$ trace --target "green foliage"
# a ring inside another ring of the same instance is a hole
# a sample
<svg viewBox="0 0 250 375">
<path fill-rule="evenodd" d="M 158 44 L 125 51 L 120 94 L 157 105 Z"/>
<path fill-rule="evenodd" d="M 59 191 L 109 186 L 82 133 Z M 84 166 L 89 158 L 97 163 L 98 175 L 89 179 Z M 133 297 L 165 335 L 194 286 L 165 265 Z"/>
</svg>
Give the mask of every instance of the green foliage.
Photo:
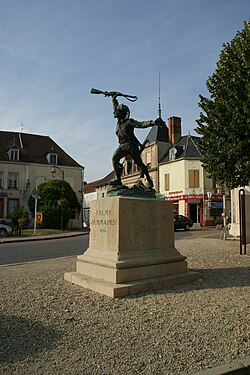
<svg viewBox="0 0 250 375">
<path fill-rule="evenodd" d="M 30 222 L 29 218 L 28 213 L 24 213 L 22 208 L 16 208 L 14 212 L 12 213 L 11 217 L 11 221 L 12 225 L 16 227 L 19 226 L 23 229 L 26 229 L 28 226 Z"/>
<path fill-rule="evenodd" d="M 21 229 L 25 229 L 29 226 L 30 222 L 30 220 L 28 215 L 26 212 L 26 214 L 20 217 L 18 221 L 19 226 Z"/>
<path fill-rule="evenodd" d="M 61 229 L 61 219 L 63 219 L 63 229 L 65 229 L 68 225 L 70 217 L 70 211 L 68 207 L 64 207 L 62 212 L 62 208 L 58 205 L 56 206 L 52 206 L 49 204 L 45 204 L 42 209 L 43 215 L 43 220 L 41 228 L 52 229 Z"/>
<path fill-rule="evenodd" d="M 198 126 L 195 131 L 202 136 L 199 147 L 204 156 L 204 167 L 209 173 L 211 177 L 220 182 L 224 183 L 231 188 L 248 185 L 250 180 L 250 68 L 250 22 L 247 22 L 242 31 L 237 33 L 231 43 L 224 44 L 217 67 L 213 75 L 209 77 L 206 83 L 207 89 L 211 95 L 209 99 L 201 95 L 199 105 L 203 112 L 200 113 L 200 117 L 197 121 Z"/>
<path fill-rule="evenodd" d="M 63 217 L 63 229 L 67 227 L 69 222 L 71 210 L 80 210 L 80 204 L 75 193 L 71 187 L 66 181 L 54 179 L 39 185 L 37 190 L 40 197 L 37 202 L 37 211 L 41 211 L 43 213 L 43 217 L 42 228 L 53 229 L 61 229 L 61 220 Z M 35 200 L 31 195 L 28 202 L 29 208 L 31 212 L 35 212 Z"/>
</svg>

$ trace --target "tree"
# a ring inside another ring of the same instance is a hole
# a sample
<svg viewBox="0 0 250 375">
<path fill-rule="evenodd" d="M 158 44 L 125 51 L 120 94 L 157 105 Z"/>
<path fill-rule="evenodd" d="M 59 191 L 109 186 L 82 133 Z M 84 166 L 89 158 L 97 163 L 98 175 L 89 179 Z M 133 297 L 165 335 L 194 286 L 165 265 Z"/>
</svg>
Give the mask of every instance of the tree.
<svg viewBox="0 0 250 375">
<path fill-rule="evenodd" d="M 250 22 L 245 22 L 243 30 L 237 33 L 231 43 L 223 44 L 223 48 L 215 71 L 211 77 L 206 81 L 207 88 L 211 95 L 209 99 L 199 94 L 200 101 L 198 105 L 204 111 L 200 113 L 200 118 L 196 121 L 198 125 L 196 132 L 202 136 L 199 146 L 204 156 L 204 167 L 212 178 L 222 183 L 231 188 L 248 185 L 250 180 L 250 68 Z"/>
<path fill-rule="evenodd" d="M 37 210 L 43 212 L 43 218 L 42 227 L 49 229 L 61 229 L 62 207 L 63 209 L 63 228 L 67 228 L 70 218 L 71 212 L 80 209 L 80 204 L 75 193 L 71 187 L 70 184 L 63 180 L 53 179 L 39 185 L 37 189 L 39 193 L 40 199 L 38 199 Z M 30 195 L 28 202 L 29 208 L 31 212 L 35 212 L 35 199 Z"/>
</svg>

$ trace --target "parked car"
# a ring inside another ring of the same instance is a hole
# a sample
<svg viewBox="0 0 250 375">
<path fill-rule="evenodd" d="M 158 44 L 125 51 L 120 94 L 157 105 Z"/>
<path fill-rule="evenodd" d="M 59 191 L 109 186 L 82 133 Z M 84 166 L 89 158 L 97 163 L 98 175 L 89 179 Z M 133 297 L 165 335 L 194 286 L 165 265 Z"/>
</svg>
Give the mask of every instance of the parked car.
<svg viewBox="0 0 250 375">
<path fill-rule="evenodd" d="M 12 227 L 6 224 L 1 224 L 0 222 L 0 237 L 5 237 L 12 234 Z"/>
<path fill-rule="evenodd" d="M 188 230 L 193 226 L 193 222 L 192 219 L 182 215 L 176 214 L 174 216 L 174 230 L 181 229 Z"/>
</svg>

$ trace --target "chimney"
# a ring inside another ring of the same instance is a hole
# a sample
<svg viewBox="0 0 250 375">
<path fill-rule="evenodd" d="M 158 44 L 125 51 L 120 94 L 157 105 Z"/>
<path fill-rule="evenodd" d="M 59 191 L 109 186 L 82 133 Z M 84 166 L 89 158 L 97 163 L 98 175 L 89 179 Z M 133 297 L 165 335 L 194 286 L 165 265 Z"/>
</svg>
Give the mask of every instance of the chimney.
<svg viewBox="0 0 250 375">
<path fill-rule="evenodd" d="M 181 136 L 181 119 L 182 118 L 173 116 L 168 119 L 168 127 L 169 137 L 170 141 L 173 145 L 177 143 Z"/>
</svg>

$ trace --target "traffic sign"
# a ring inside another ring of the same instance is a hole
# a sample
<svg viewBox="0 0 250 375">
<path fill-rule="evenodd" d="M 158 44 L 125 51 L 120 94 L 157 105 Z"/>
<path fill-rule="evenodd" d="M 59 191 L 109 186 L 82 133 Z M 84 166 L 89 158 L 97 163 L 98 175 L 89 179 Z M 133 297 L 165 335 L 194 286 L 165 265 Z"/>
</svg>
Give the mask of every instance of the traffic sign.
<svg viewBox="0 0 250 375">
<path fill-rule="evenodd" d="M 41 224 L 42 222 L 43 216 L 42 212 L 37 212 L 36 217 L 36 222 L 37 224 Z"/>
</svg>

